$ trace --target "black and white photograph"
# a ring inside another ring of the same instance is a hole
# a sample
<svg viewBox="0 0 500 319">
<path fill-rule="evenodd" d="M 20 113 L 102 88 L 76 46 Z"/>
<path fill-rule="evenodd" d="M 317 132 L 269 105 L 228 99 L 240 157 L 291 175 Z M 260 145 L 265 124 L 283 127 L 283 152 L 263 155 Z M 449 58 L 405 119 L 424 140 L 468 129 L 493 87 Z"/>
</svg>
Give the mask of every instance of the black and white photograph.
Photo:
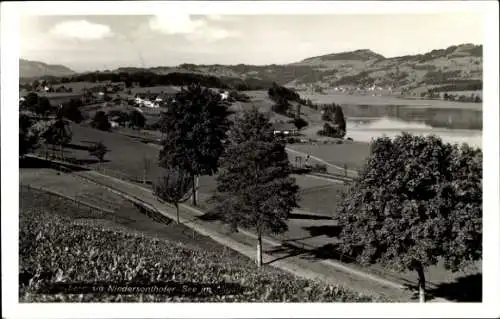
<svg viewBox="0 0 500 319">
<path fill-rule="evenodd" d="M 180 1 L 50 2 L 2 2 L 1 128 L 2 168 L 2 318 L 103 318 L 164 317 L 177 318 L 372 317 L 499 317 L 499 191 L 498 2 L 492 1 Z"/>
</svg>

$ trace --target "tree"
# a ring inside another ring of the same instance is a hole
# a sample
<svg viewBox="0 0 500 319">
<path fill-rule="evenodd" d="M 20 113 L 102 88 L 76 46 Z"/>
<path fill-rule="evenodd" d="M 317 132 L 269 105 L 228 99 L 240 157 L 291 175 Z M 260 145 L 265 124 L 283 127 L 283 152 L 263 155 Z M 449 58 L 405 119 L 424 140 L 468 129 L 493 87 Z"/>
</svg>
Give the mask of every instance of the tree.
<svg viewBox="0 0 500 319">
<path fill-rule="evenodd" d="M 291 169 L 284 143 L 274 138 L 272 125 L 265 116 L 255 108 L 244 113 L 242 118 L 238 118 L 230 133 L 227 150 L 223 158 L 223 168 L 217 179 L 217 185 L 216 192 L 213 198 L 216 204 L 212 211 L 235 229 L 240 226 L 251 228 L 257 232 L 257 266 L 262 266 L 262 235 L 266 232 L 280 233 L 287 230 L 286 221 L 292 209 L 297 206 L 297 193 L 298 189 L 294 179 L 290 177 Z"/>
<path fill-rule="evenodd" d="M 151 165 L 151 159 L 145 156 L 143 158 L 143 183 L 146 184 L 147 180 L 148 173 L 150 169 Z"/>
<path fill-rule="evenodd" d="M 417 271 L 420 301 L 425 301 L 425 269 L 443 259 L 446 267 L 454 271 L 464 268 L 468 263 L 481 258 L 482 245 L 482 151 L 465 145 L 461 147 L 444 143 L 435 136 L 426 137 L 414 136 L 405 133 L 392 141 L 388 138 L 379 138 L 372 144 L 371 155 L 359 177 L 351 186 L 339 208 L 339 224 L 342 228 L 340 244 L 343 252 L 349 254 L 363 264 L 372 264 L 376 263 L 401 271 L 406 270 Z"/>
<path fill-rule="evenodd" d="M 107 114 L 103 111 L 97 111 L 92 120 L 91 125 L 92 127 L 103 131 L 110 131 L 111 127 L 111 123 L 109 121 Z"/>
<path fill-rule="evenodd" d="M 35 122 L 29 115 L 21 113 L 19 116 L 19 156 L 23 156 L 28 153 L 34 150 L 38 146 L 39 138 L 39 133 L 34 126 Z"/>
<path fill-rule="evenodd" d="M 342 108 L 340 105 L 336 105 L 336 108 L 335 108 L 333 121 L 343 133 L 341 137 L 345 136 L 346 130 L 346 123 Z"/>
<path fill-rule="evenodd" d="M 108 114 L 108 118 L 109 118 L 121 124 L 122 126 L 125 122 L 129 121 L 129 115 L 128 113 L 121 110 L 111 110 L 106 114 Z"/>
<path fill-rule="evenodd" d="M 41 97 L 37 94 L 33 92 L 30 92 L 30 93 L 26 95 L 24 104 L 27 110 L 29 110 L 39 115 L 46 115 L 52 108 L 52 106 L 50 102 L 47 97 Z"/>
<path fill-rule="evenodd" d="M 300 117 L 293 120 L 294 125 L 296 126 L 298 130 L 300 130 L 308 125 L 308 122 L 302 118 L 301 119 Z"/>
<path fill-rule="evenodd" d="M 65 103 L 62 107 L 62 116 L 76 123 L 80 123 L 83 119 L 83 116 L 79 108 L 83 105 L 82 104 L 81 100 L 75 99 L 71 99 L 69 102 Z"/>
<path fill-rule="evenodd" d="M 165 137 L 162 141 L 163 148 L 159 155 L 159 165 L 164 168 L 177 167 L 188 172 L 193 177 L 193 205 L 197 206 L 195 189 L 196 185 L 194 181 L 199 175 L 212 175 L 217 172 L 219 158 L 225 149 L 223 144 L 227 137 L 227 132 L 230 123 L 228 117 L 230 113 L 226 104 L 222 102 L 220 95 L 198 85 L 191 85 L 187 89 L 183 89 L 175 95 L 175 99 L 171 101 L 166 111 L 162 113 L 161 130 Z"/>
<path fill-rule="evenodd" d="M 35 106 L 34 112 L 38 114 L 43 116 L 50 112 L 50 111 L 52 108 L 52 106 L 48 98 L 46 97 L 39 97 L 36 105 Z"/>
<path fill-rule="evenodd" d="M 25 104 L 27 108 L 27 109 L 31 109 L 34 110 L 34 109 L 38 103 L 38 95 L 32 91 L 25 96 Z"/>
<path fill-rule="evenodd" d="M 102 162 L 104 159 L 105 154 L 109 153 L 108 152 L 108 148 L 101 142 L 103 141 L 100 141 L 96 143 L 89 148 L 89 155 L 96 157 L 99 161 L 100 162 Z"/>
<path fill-rule="evenodd" d="M 177 223 L 180 224 L 179 211 L 179 204 L 189 199 L 193 181 L 192 176 L 182 169 L 176 168 L 169 168 L 164 173 L 153 186 L 155 196 L 156 196 L 170 204 L 174 205 L 176 209 L 177 219 Z"/>
<path fill-rule="evenodd" d="M 144 128 L 146 121 L 146 120 L 143 114 L 140 112 L 136 110 L 132 110 L 129 114 L 129 125 L 134 128 Z"/>
<path fill-rule="evenodd" d="M 52 145 L 54 152 L 55 146 L 59 146 L 61 157 L 63 159 L 64 145 L 65 145 L 71 142 L 72 136 L 72 132 L 69 125 L 68 121 L 62 117 L 62 107 L 58 112 L 55 120 L 48 121 L 48 126 L 46 130 L 42 134 L 43 138 L 47 144 Z"/>
</svg>

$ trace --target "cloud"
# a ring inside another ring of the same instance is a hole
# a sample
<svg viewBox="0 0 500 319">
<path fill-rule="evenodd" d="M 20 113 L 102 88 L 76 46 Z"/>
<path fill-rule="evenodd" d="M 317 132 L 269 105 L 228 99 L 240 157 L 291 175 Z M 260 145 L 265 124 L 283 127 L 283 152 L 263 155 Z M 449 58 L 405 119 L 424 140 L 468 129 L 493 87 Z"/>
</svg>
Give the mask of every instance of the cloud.
<svg viewBox="0 0 500 319">
<path fill-rule="evenodd" d="M 69 38 L 83 40 L 96 40 L 104 38 L 113 36 L 114 35 L 111 29 L 108 25 L 93 23 L 89 22 L 85 20 L 78 20 L 76 21 L 64 21 L 57 24 L 51 29 L 50 28 L 49 33 L 55 36 L 62 38 Z"/>
<path fill-rule="evenodd" d="M 207 42 L 212 42 L 232 37 L 240 36 L 238 32 L 228 30 L 224 28 L 211 25 L 206 19 L 192 19 L 190 15 L 188 14 L 176 12 L 177 13 L 157 15 L 153 17 L 149 20 L 149 26 L 150 30 L 171 35 L 183 35 L 190 41 L 196 41 L 203 40 Z"/>
</svg>

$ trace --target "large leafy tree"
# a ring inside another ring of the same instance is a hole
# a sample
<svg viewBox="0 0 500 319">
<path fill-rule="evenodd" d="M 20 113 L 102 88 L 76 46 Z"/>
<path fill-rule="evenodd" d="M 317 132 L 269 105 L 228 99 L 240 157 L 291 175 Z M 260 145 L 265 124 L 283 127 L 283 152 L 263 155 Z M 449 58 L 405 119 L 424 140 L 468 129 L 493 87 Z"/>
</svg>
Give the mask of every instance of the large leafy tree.
<svg viewBox="0 0 500 319">
<path fill-rule="evenodd" d="M 227 137 L 227 130 L 230 123 L 228 119 L 229 113 L 227 105 L 222 102 L 219 94 L 198 85 L 191 85 L 186 89 L 182 89 L 169 104 L 166 112 L 162 113 L 161 125 L 160 129 L 164 137 L 162 141 L 163 148 L 159 155 L 159 165 L 166 168 L 177 167 L 192 175 L 193 181 L 193 205 L 197 205 L 194 179 L 201 175 L 212 175 L 217 171 L 219 158 L 224 150 L 224 141 Z"/>
<path fill-rule="evenodd" d="M 177 223 L 180 223 L 179 212 L 179 204 L 189 199 L 191 195 L 192 185 L 193 181 L 190 174 L 182 169 L 176 168 L 169 168 L 165 172 L 154 185 L 154 193 L 156 196 L 170 204 L 174 205 L 176 209 L 177 219 Z"/>
<path fill-rule="evenodd" d="M 473 261 L 481 258 L 482 250 L 482 151 L 465 145 L 460 146 L 444 143 L 440 138 L 433 136 L 428 137 L 414 136 L 405 133 L 393 140 L 386 138 L 380 138 L 373 142 L 371 155 L 359 177 L 351 186 L 339 208 L 339 223 L 342 228 L 341 236 L 343 251 L 365 264 L 378 263 L 399 271 L 408 270 L 416 271 L 418 275 L 420 301 L 425 301 L 425 269 L 443 259 L 448 270 L 457 271 Z"/>
<path fill-rule="evenodd" d="M 262 263 L 262 234 L 267 232 L 280 233 L 287 230 L 286 221 L 292 209 L 297 206 L 297 193 L 298 189 L 294 179 L 290 177 L 291 169 L 284 144 L 274 137 L 272 125 L 265 116 L 254 107 L 252 110 L 245 112 L 241 118 L 236 119 L 234 127 L 230 131 L 227 150 L 222 161 L 223 165 L 221 172 L 217 179 L 217 189 L 213 199 L 216 204 L 212 212 L 221 217 L 235 229 L 240 226 L 255 230 L 257 234 L 257 263 L 260 267 Z"/>
<path fill-rule="evenodd" d="M 72 136 L 72 132 L 68 121 L 63 118 L 62 108 L 60 108 L 54 120 L 48 121 L 48 125 L 46 130 L 41 134 L 46 143 L 52 146 L 53 150 L 55 150 L 55 147 L 58 146 L 61 154 L 61 158 L 63 158 L 64 146 L 65 145 L 71 142 Z"/>
</svg>

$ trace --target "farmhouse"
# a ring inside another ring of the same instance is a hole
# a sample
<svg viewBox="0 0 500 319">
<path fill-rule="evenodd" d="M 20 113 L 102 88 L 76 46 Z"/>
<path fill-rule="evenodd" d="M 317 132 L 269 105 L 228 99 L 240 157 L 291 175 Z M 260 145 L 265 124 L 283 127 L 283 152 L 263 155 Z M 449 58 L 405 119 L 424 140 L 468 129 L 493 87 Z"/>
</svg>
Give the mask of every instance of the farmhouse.
<svg viewBox="0 0 500 319">
<path fill-rule="evenodd" d="M 120 126 L 120 124 L 118 122 L 114 121 L 110 121 L 111 126 L 112 128 L 116 128 Z"/>
<path fill-rule="evenodd" d="M 221 93 L 220 92 L 221 99 L 224 100 L 228 99 L 229 95 L 230 94 L 226 91 Z"/>
<path fill-rule="evenodd" d="M 160 103 L 164 100 L 162 96 L 158 94 L 144 93 L 137 93 L 135 97 L 135 103 L 141 107 L 158 108 L 160 107 Z"/>
<path fill-rule="evenodd" d="M 298 132 L 296 126 L 292 123 L 274 123 L 273 127 L 274 131 L 273 130 L 274 135 L 281 135 L 292 136 L 297 135 Z"/>
</svg>

